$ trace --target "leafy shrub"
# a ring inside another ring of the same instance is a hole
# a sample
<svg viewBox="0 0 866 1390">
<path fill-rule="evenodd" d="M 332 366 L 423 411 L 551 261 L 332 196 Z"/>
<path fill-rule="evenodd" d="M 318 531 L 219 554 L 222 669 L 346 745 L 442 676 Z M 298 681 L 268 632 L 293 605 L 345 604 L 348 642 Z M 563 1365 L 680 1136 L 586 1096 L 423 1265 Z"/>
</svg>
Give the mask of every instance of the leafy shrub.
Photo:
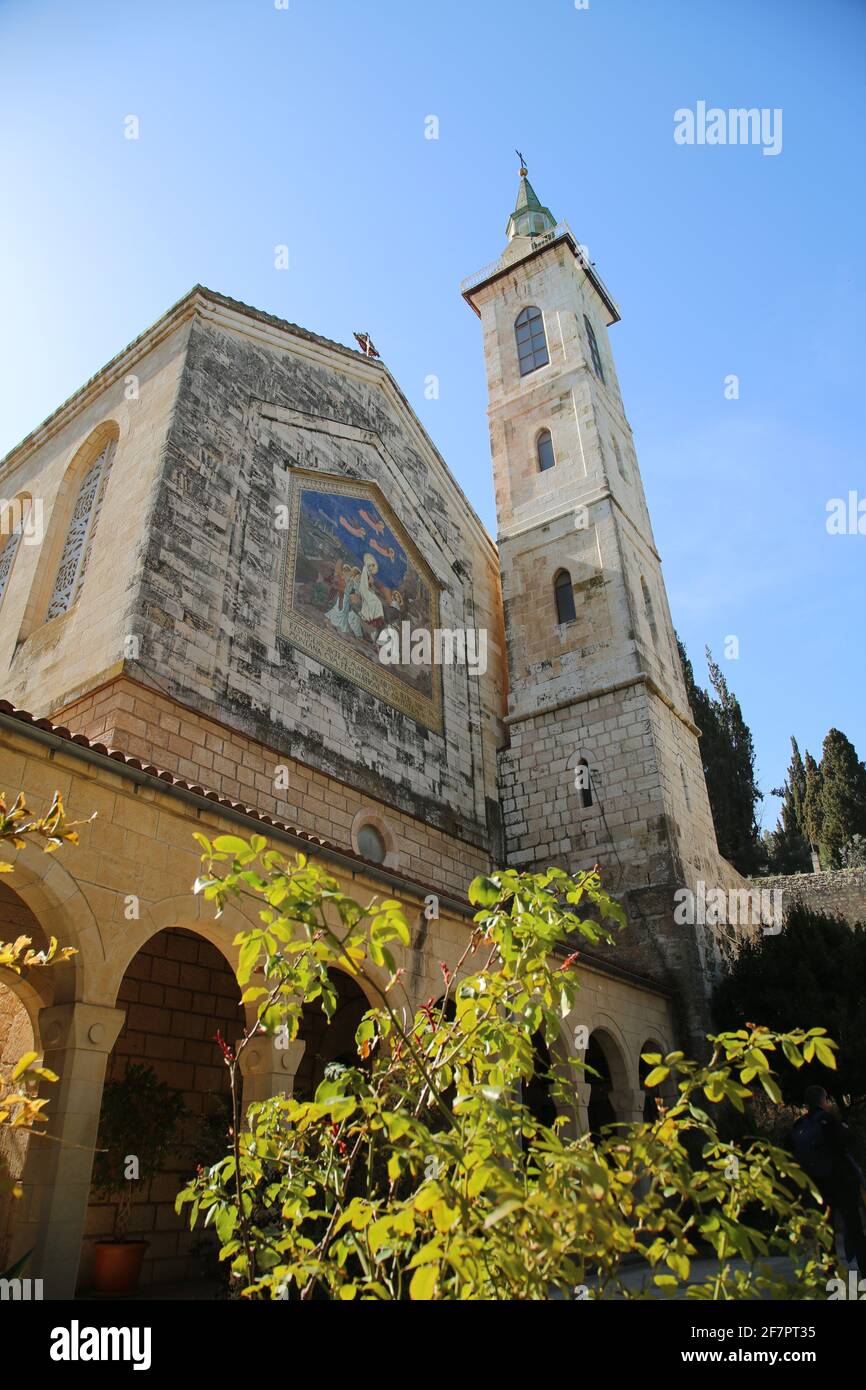
<svg viewBox="0 0 866 1390">
<path fill-rule="evenodd" d="M 829 1237 L 808 1181 L 787 1153 L 760 1138 L 732 1144 L 720 1138 L 713 1116 L 725 1102 L 741 1111 L 757 1085 L 774 1101 L 781 1099 L 771 1064 L 780 1049 L 792 1060 L 818 1048 L 832 1060 L 834 1046 L 819 1030 L 778 1033 L 754 1026 L 712 1038 L 710 1061 L 701 1067 L 677 1053 L 648 1056 L 646 1085 L 674 1092 L 650 1123 L 611 1126 L 597 1139 L 575 1133 L 575 1063 L 558 1056 L 561 1021 L 572 1011 L 579 986 L 577 946 L 611 935 L 585 912 L 616 925 L 623 910 L 603 892 L 597 873 L 499 873 L 474 880 L 468 894 L 477 911 L 456 971 L 443 970 L 443 998 L 412 1010 L 390 947 L 411 945 L 401 904 L 391 899 L 360 904 L 342 893 L 337 881 L 302 856 L 289 863 L 260 837 L 223 836 L 203 846 L 206 871 L 196 886 L 219 910 L 234 894 L 251 893 L 261 900 L 261 926 L 238 935 L 240 984 L 258 1009 L 259 1029 L 294 1039 L 304 1007 L 315 1005 L 332 1017 L 337 999 L 333 971 L 347 971 L 375 1001 L 356 1029 L 357 1063 L 330 1068 L 311 1101 L 278 1095 L 240 1113 L 236 1080 L 239 1061 L 257 1028 L 226 1052 L 236 1106 L 232 1150 L 178 1196 L 177 1207 L 216 1227 L 239 1294 L 249 1298 L 492 1299 L 604 1296 L 621 1286 L 622 1260 L 636 1252 L 652 1266 L 655 1289 L 673 1292 L 690 1277 L 693 1256 L 708 1245 L 719 1259 L 713 1277 L 688 1288 L 689 1297 L 811 1297 L 827 1288 Z M 544 1083 L 560 1114 L 548 1123 L 526 1102 L 532 1081 Z M 799 1257 L 786 1281 L 762 1261 L 770 1254 L 790 1254 L 793 1245 Z"/>
</svg>

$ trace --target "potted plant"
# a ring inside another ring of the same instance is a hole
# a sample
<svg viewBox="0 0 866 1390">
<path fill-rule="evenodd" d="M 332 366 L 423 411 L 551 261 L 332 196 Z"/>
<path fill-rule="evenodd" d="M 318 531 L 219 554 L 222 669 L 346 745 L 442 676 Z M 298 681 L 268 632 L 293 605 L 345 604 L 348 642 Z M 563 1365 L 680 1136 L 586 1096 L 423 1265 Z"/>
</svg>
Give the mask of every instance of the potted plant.
<svg viewBox="0 0 866 1390">
<path fill-rule="evenodd" d="M 167 1155 L 177 1145 L 179 1124 L 184 1111 L 181 1094 L 158 1080 L 152 1068 L 144 1064 L 130 1063 L 121 1079 L 107 1083 L 104 1089 L 94 1166 L 93 1187 L 97 1195 L 106 1199 L 117 1198 L 113 1237 L 95 1242 L 93 1285 L 96 1292 L 111 1294 L 127 1294 L 135 1291 L 148 1241 L 127 1237 L 134 1193 L 141 1184 L 148 1184 L 160 1169 Z"/>
</svg>

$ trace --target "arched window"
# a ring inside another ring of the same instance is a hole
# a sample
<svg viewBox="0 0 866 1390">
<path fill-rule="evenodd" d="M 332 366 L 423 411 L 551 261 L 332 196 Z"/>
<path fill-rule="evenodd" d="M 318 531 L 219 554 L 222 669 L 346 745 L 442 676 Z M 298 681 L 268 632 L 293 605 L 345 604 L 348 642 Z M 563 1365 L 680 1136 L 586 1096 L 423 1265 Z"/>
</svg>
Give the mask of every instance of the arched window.
<svg viewBox="0 0 866 1390">
<path fill-rule="evenodd" d="M 14 562 L 25 528 L 32 500 L 28 495 L 23 495 L 8 504 L 0 514 L 0 604 L 2 604 Z"/>
<path fill-rule="evenodd" d="M 628 482 L 629 478 L 619 445 L 614 437 L 612 442 L 616 462 L 618 470 L 623 480 Z"/>
<path fill-rule="evenodd" d="M 364 858 L 375 863 L 384 863 L 387 851 L 384 838 L 378 829 L 371 823 L 363 823 L 358 831 L 357 836 L 358 852 Z"/>
<path fill-rule="evenodd" d="M 584 314 L 584 321 L 593 367 L 598 378 L 604 383 L 605 379 L 602 362 L 598 346 L 594 329 L 588 317 Z"/>
<path fill-rule="evenodd" d="M 556 462 L 550 430 L 545 430 L 538 436 L 537 445 L 537 452 L 539 471 L 545 471 L 554 467 Z"/>
<path fill-rule="evenodd" d="M 654 643 L 658 642 L 658 632 L 651 595 L 644 577 L 641 575 L 641 586 L 645 610 Z"/>
<path fill-rule="evenodd" d="M 568 571 L 561 569 L 554 578 L 554 589 L 557 617 L 557 622 L 561 624 L 575 621 L 576 615 L 573 587 L 571 577 Z"/>
<path fill-rule="evenodd" d="M 104 447 L 98 456 L 89 466 L 80 485 L 46 616 L 47 620 L 66 612 L 78 597 L 89 560 L 115 451 L 115 442 L 113 438 Z"/>
<path fill-rule="evenodd" d="M 528 307 L 521 311 L 515 322 L 515 329 L 519 366 L 521 377 L 547 364 L 549 359 L 542 313 L 537 307 Z"/>
<path fill-rule="evenodd" d="M 581 758 L 577 764 L 576 771 L 575 784 L 580 794 L 581 805 L 585 810 L 593 806 L 592 782 L 589 764 L 585 758 Z"/>
</svg>

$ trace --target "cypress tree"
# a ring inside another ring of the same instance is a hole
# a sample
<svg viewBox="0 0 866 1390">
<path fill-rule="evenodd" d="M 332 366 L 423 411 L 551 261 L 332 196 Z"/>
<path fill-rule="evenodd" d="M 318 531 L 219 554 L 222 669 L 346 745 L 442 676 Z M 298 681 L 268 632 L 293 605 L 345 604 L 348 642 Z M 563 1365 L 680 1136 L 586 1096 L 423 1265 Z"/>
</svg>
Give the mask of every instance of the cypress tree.
<svg viewBox="0 0 866 1390">
<path fill-rule="evenodd" d="M 796 738 L 791 737 L 792 754 L 791 761 L 789 765 L 787 786 L 789 793 L 792 822 L 804 835 L 803 810 L 806 792 L 806 775 L 803 761 Z"/>
<path fill-rule="evenodd" d="M 807 750 L 804 757 L 805 783 L 806 789 L 802 812 L 803 829 L 812 846 L 820 846 L 821 840 L 823 813 L 821 795 L 821 770 L 813 757 Z"/>
<path fill-rule="evenodd" d="M 700 749 L 719 851 L 743 874 L 752 874 L 766 862 L 766 853 L 756 821 L 755 808 L 761 797 L 755 778 L 753 740 L 738 703 L 708 647 L 706 652 L 713 695 L 699 687 L 685 648 L 678 642 L 687 692 L 695 722 L 701 730 Z"/>
<path fill-rule="evenodd" d="M 804 831 L 804 806 L 806 794 L 806 772 L 796 739 L 791 736 L 792 755 L 785 784 L 782 788 L 772 790 L 774 795 L 782 797 L 782 804 L 775 832 L 765 836 L 771 871 L 784 874 L 808 871 L 811 867 L 810 843 Z"/>
<path fill-rule="evenodd" d="M 866 834 L 866 768 L 858 758 L 855 748 L 843 733 L 834 728 L 829 731 L 824 743 L 820 772 L 820 804 L 821 808 L 819 841 L 823 859 L 834 866 L 840 863 L 841 850 L 853 840 L 854 836 Z"/>
<path fill-rule="evenodd" d="M 725 813 L 723 835 L 725 847 L 720 850 L 742 874 L 753 874 L 764 862 L 763 846 L 755 814 L 757 803 L 763 799 L 756 782 L 754 745 L 751 733 L 743 717 L 739 702 L 729 688 L 721 670 L 707 646 L 706 655 L 710 679 L 715 696 L 724 755 L 722 763 Z"/>
</svg>

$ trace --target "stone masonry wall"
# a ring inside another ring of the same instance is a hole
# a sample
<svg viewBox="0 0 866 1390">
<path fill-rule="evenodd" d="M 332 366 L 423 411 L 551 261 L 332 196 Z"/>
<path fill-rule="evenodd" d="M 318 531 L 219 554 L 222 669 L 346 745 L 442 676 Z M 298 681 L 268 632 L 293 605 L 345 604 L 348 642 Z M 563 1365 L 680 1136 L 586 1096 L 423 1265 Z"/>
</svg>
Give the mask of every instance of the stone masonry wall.
<svg viewBox="0 0 866 1390">
<path fill-rule="evenodd" d="M 616 888 L 622 891 L 632 885 L 629 866 L 641 865 L 635 883 L 646 883 L 646 865 L 651 867 L 653 881 L 669 876 L 670 859 L 645 687 L 637 683 L 630 688 L 573 702 L 564 708 L 510 724 L 511 745 L 501 756 L 504 817 L 510 857 L 515 864 L 552 863 L 568 869 L 589 868 L 599 858 L 613 874 L 622 863 Z M 593 805 L 585 808 L 575 784 L 575 769 L 581 756 L 589 760 L 594 786 Z"/>
<path fill-rule="evenodd" d="M 512 746 L 501 755 L 504 822 L 511 860 L 524 866 L 554 864 L 571 871 L 601 865 L 604 885 L 624 902 L 628 925 L 611 947 L 599 947 L 599 955 L 672 987 L 680 1038 L 699 1050 L 708 1022 L 708 988 L 731 949 L 725 929 L 675 923 L 675 892 L 681 885 L 692 886 L 700 876 L 712 885 L 737 886 L 741 879 L 716 851 L 714 834 L 698 824 L 689 832 L 679 765 L 680 741 L 688 754 L 687 732 L 673 712 L 642 681 L 511 725 Z M 574 783 L 577 760 L 585 754 L 593 771 L 593 804 L 586 808 Z"/>
<path fill-rule="evenodd" d="M 783 911 L 798 901 L 808 908 L 825 913 L 841 915 L 852 925 L 858 922 L 866 924 L 866 869 L 854 869 L 756 878 L 751 881 L 756 887 L 770 891 L 781 890 L 783 894 Z"/>
<path fill-rule="evenodd" d="M 182 778 L 214 790 L 341 847 L 352 849 L 351 825 L 360 811 L 369 811 L 382 818 L 393 835 L 394 852 L 387 862 L 397 871 L 441 891 L 447 891 L 462 899 L 473 876 L 492 867 L 490 858 L 483 850 L 445 835 L 433 826 L 382 803 L 275 749 L 270 748 L 139 683 L 121 677 L 53 715 L 57 722 L 93 740 L 124 750 Z M 275 789 L 275 771 L 279 765 L 288 769 L 287 790 Z"/>
<path fill-rule="evenodd" d="M 484 846 L 497 843 L 498 823 L 495 753 L 504 690 L 496 553 L 382 368 L 353 353 L 323 350 L 294 335 L 274 333 L 225 308 L 211 322 L 200 316 L 193 327 L 150 536 L 139 609 L 142 671 L 178 698 L 258 741 L 277 747 L 447 833 Z M 276 525 L 276 510 L 286 499 L 290 468 L 365 480 L 377 486 L 439 580 L 442 623 L 452 628 L 483 627 L 489 634 L 489 668 L 482 678 L 467 677 L 465 668 L 443 666 L 444 730 L 429 729 L 285 641 L 279 634 L 286 536 Z"/>
<path fill-rule="evenodd" d="M 0 609 L 0 697 L 41 714 L 70 700 L 123 659 L 125 637 L 135 630 L 132 614 L 152 502 L 161 467 L 162 451 L 181 372 L 188 328 L 187 323 L 156 342 L 147 356 L 128 365 L 137 382 L 137 399 L 127 399 L 129 371 L 109 377 L 99 391 L 83 387 L 80 409 L 59 412 L 60 418 L 36 431 L 34 436 L 0 462 L 0 498 L 10 499 L 25 491 L 41 504 L 45 531 L 41 544 L 20 544 Z M 100 429 L 118 434 L 112 467 L 80 596 L 67 612 L 44 621 L 81 475 L 75 461 Z"/>
<path fill-rule="evenodd" d="M 69 706 L 125 669 L 253 740 L 276 748 L 419 822 L 500 858 L 502 849 L 496 768 L 506 681 L 498 561 L 495 548 L 383 365 L 204 290 L 184 300 L 0 464 L 0 496 L 29 492 L 43 503 L 47 534 L 41 546 L 20 546 L 0 614 L 0 696 L 41 716 Z M 440 582 L 441 626 L 485 630 L 488 646 L 488 670 L 474 677 L 462 666 L 441 667 L 445 726 L 429 729 L 287 643 L 279 633 L 286 534 L 275 525 L 276 509 L 285 499 L 290 467 L 365 480 L 378 487 Z M 82 592 L 66 614 L 43 621 L 78 482 L 75 461 L 100 428 L 119 435 L 115 456 Z M 138 384 L 136 399 L 126 399 L 130 372 Z"/>
</svg>

